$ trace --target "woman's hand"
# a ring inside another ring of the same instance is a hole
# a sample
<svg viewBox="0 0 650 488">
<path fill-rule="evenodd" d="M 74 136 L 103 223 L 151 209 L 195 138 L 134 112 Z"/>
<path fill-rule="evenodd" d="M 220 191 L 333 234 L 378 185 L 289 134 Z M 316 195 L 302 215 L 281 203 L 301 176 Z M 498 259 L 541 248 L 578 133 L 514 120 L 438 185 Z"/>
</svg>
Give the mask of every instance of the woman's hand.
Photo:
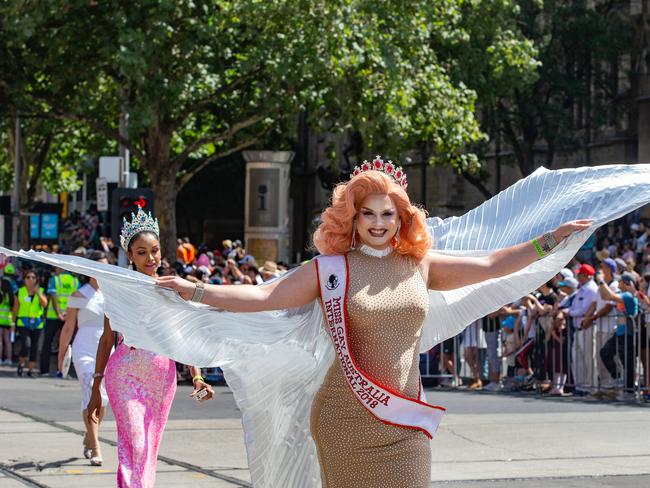
<svg viewBox="0 0 650 488">
<path fill-rule="evenodd" d="M 89 422 L 97 424 L 99 421 L 99 413 L 102 406 L 102 400 L 100 390 L 97 388 L 93 387 L 90 400 L 86 408 Z"/>
<path fill-rule="evenodd" d="M 208 394 L 202 398 L 197 401 L 200 403 L 212 399 L 214 395 L 214 391 L 210 385 L 206 383 L 202 380 L 197 379 L 194 383 L 194 389 L 190 396 L 195 397 L 201 390 L 206 389 Z"/>
<path fill-rule="evenodd" d="M 181 278 L 177 276 L 161 276 L 156 279 L 156 285 L 171 289 L 176 291 L 182 298 L 186 300 L 190 300 L 194 293 L 196 286 L 195 284 L 185 279 Z"/>
<path fill-rule="evenodd" d="M 590 219 L 582 219 L 568 222 L 561 225 L 556 229 L 552 233 L 556 240 L 558 244 L 567 238 L 575 232 L 579 232 L 587 229 L 593 224 L 594 220 Z"/>
</svg>

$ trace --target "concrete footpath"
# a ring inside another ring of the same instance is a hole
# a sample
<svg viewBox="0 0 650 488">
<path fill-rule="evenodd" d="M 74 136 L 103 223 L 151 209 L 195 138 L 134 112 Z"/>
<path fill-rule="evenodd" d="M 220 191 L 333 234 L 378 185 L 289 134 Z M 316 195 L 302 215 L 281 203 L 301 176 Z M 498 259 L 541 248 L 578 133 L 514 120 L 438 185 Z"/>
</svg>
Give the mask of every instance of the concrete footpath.
<svg viewBox="0 0 650 488">
<path fill-rule="evenodd" d="M 448 412 L 432 445 L 432 486 L 503 487 L 650 487 L 650 405 L 605 404 L 569 398 L 553 399 L 492 394 L 434 390 L 427 393 L 430 401 L 447 407 Z M 104 463 L 103 467 L 91 467 L 82 456 L 82 423 L 80 417 L 80 392 L 76 380 L 16 378 L 12 369 L 0 366 L 0 488 L 32 486 L 58 488 L 115 486 L 115 470 L 117 463 L 115 423 L 110 413 L 101 428 Z M 189 398 L 190 386 L 180 386 L 162 444 L 158 466 L 157 487 L 250 487 L 239 414 L 228 388 L 218 387 L 216 401 L 199 406 Z"/>
</svg>

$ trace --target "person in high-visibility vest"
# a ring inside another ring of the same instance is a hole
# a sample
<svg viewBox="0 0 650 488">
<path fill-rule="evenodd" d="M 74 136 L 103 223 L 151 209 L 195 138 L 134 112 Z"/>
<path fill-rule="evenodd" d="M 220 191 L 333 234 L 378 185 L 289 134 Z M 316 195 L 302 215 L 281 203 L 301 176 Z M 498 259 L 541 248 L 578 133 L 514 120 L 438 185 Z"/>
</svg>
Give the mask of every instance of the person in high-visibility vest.
<svg viewBox="0 0 650 488">
<path fill-rule="evenodd" d="M 29 365 L 28 376 L 33 377 L 37 355 L 39 339 L 44 326 L 44 317 L 47 300 L 43 289 L 39 285 L 37 274 L 32 270 L 28 270 L 24 275 L 25 285 L 18 290 L 18 305 L 14 316 L 17 331 L 16 346 L 19 352 L 19 359 L 17 371 L 18 376 L 22 376 L 24 366 L 29 358 Z"/>
<path fill-rule="evenodd" d="M 0 283 L 0 364 L 8 365 L 12 365 L 12 335 L 15 335 L 14 307 L 17 313 L 18 303 L 16 295 L 13 291 L 11 284 L 8 278 L 2 277 Z M 2 360 L 3 354 L 6 359 Z"/>
<path fill-rule="evenodd" d="M 40 372 L 42 375 L 49 374 L 52 351 L 52 342 L 63 326 L 69 297 L 80 288 L 79 280 L 73 275 L 58 268 L 54 268 L 54 274 L 50 279 L 48 283 L 47 293 L 49 302 L 45 325 L 45 332 L 40 360 Z"/>
</svg>

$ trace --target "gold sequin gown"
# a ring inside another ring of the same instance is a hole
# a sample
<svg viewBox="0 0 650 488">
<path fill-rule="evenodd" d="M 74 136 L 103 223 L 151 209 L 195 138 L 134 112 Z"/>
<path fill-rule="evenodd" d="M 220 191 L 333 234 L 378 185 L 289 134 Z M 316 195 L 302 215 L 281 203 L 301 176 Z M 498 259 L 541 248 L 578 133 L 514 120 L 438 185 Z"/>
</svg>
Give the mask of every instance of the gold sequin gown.
<svg viewBox="0 0 650 488">
<path fill-rule="evenodd" d="M 417 264 L 413 259 L 393 253 L 384 257 L 369 256 L 353 250 L 348 255 L 349 262 L 348 329 L 350 348 L 358 367 L 379 383 L 412 398 L 417 398 L 419 390 L 419 348 L 421 329 L 429 304 L 426 285 Z M 311 432 L 317 448 L 324 488 L 417 488 L 430 486 L 431 457 L 429 439 L 422 432 L 383 424 L 369 413 L 353 395 L 345 379 L 339 361 L 335 360 L 313 402 L 311 414 Z"/>
</svg>

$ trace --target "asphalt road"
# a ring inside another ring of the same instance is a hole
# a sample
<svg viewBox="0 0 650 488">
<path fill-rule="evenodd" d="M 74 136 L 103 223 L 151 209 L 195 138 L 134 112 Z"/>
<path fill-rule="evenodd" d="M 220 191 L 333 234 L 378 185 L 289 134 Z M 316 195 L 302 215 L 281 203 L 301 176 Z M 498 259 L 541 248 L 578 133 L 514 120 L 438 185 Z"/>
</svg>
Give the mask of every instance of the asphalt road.
<svg viewBox="0 0 650 488">
<path fill-rule="evenodd" d="M 428 401 L 447 407 L 447 413 L 437 436 L 432 442 L 432 487 L 504 488 L 571 487 L 650 487 L 650 405 L 595 402 L 576 398 L 541 398 L 529 396 L 432 390 L 427 392 Z M 99 488 L 113 486 L 116 466 L 115 427 L 110 412 L 101 430 L 105 463 L 101 468 L 91 468 L 81 456 L 80 392 L 76 380 L 16 378 L 11 368 L 0 366 L 0 487 L 39 486 L 48 488 L 90 486 Z M 190 386 L 179 386 L 161 448 L 156 487 L 220 487 L 249 486 L 250 478 L 248 473 L 239 413 L 229 389 L 220 386 L 215 401 L 198 406 L 189 396 Z"/>
</svg>

